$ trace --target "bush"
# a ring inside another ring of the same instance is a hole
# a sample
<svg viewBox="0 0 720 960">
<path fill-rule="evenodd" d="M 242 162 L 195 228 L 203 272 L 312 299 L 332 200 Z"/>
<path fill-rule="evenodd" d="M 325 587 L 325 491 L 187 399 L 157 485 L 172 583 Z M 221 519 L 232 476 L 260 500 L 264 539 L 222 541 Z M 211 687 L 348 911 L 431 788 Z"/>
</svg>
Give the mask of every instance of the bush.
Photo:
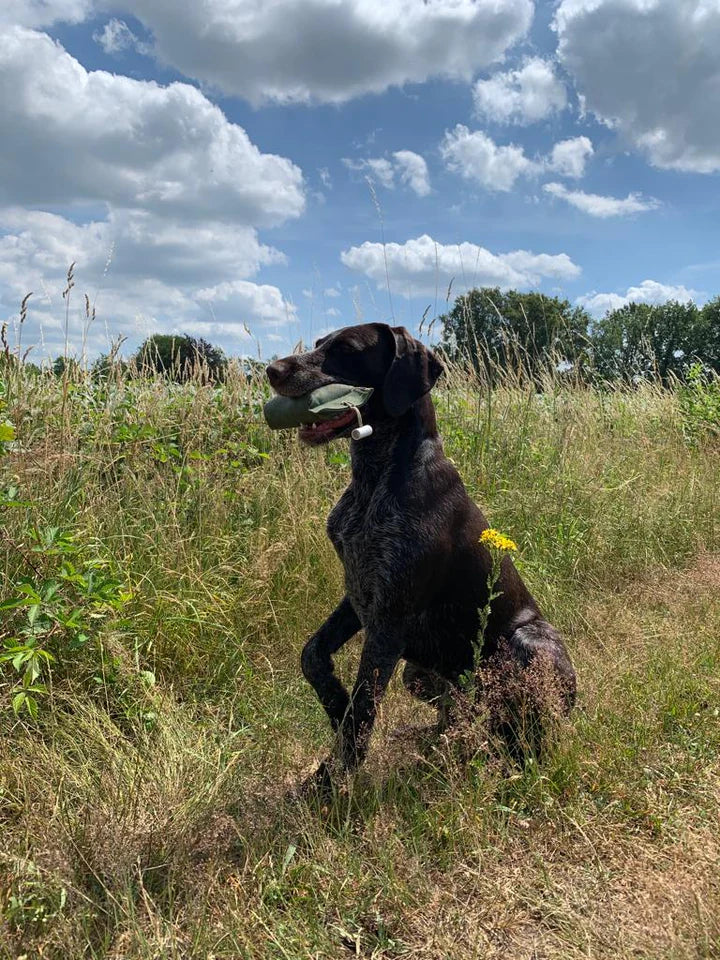
<svg viewBox="0 0 720 960">
<path fill-rule="evenodd" d="M 677 392 L 684 434 L 689 441 L 693 443 L 704 437 L 720 438 L 720 375 L 705 372 L 700 362 L 692 365 L 688 371 L 685 382 L 680 385 Z"/>
</svg>

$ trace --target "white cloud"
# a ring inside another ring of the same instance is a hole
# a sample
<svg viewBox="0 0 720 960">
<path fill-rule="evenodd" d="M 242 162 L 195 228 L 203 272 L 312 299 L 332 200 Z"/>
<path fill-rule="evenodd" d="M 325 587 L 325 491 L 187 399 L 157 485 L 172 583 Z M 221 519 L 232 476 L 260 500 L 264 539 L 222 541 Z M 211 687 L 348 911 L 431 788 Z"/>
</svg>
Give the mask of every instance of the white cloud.
<svg viewBox="0 0 720 960">
<path fill-rule="evenodd" d="M 431 192 L 427 164 L 423 157 L 411 150 L 399 150 L 392 155 L 396 163 L 396 170 L 401 183 L 406 184 L 420 197 L 426 196 Z"/>
<path fill-rule="evenodd" d="M 432 0 L 422 3 L 411 0 L 292 0 L 205 0 L 199 4 L 172 3 L 167 0 L 125 0 L 121 11 L 137 18 L 153 36 L 155 57 L 187 76 L 258 105 L 268 101 L 341 103 L 358 96 L 441 76 L 469 81 L 477 72 L 502 59 L 508 48 L 526 35 L 533 17 L 533 0 Z M 108 0 L 2 0 L 0 26 L 16 24 L 36 28 L 61 22 L 76 23 L 101 13 L 118 14 L 117 5 Z M 113 27 L 107 37 L 111 47 L 119 38 L 112 39 Z"/>
<path fill-rule="evenodd" d="M 93 38 L 103 49 L 108 55 L 117 55 L 134 48 L 141 53 L 148 53 L 149 49 L 147 45 L 141 42 L 124 21 L 113 18 L 104 25 L 103 31 L 97 31 L 93 34 Z"/>
<path fill-rule="evenodd" d="M 305 0 L 206 0 L 202 3 L 171 3 L 166 0 L 126 0 L 125 7 L 153 33 L 158 57 L 185 74 L 257 104 L 270 100 L 287 103 L 314 101 L 340 103 L 364 94 L 382 92 L 391 86 L 424 81 L 432 76 L 447 76 L 469 80 L 479 70 L 500 59 L 508 48 L 527 33 L 533 15 L 533 0 L 435 0 L 423 3 L 412 0 Z"/>
<path fill-rule="evenodd" d="M 511 191 L 519 177 L 534 177 L 546 172 L 552 172 L 565 177 L 578 178 L 584 175 L 586 162 L 594 153 L 591 141 L 584 135 L 556 143 L 548 156 L 527 157 L 523 148 L 517 145 L 499 145 L 483 131 L 470 131 L 465 125 L 457 124 L 454 130 L 446 132 L 440 147 L 440 153 L 449 169 L 461 175 L 464 179 L 477 182 L 488 190 L 506 192 Z"/>
<path fill-rule="evenodd" d="M 604 218 L 630 215 L 636 213 L 657 209 L 660 205 L 658 201 L 652 198 L 644 198 L 639 194 L 631 193 L 625 198 L 618 198 L 589 193 L 577 190 L 573 191 L 558 183 L 548 183 L 543 186 L 543 190 L 551 195 L 563 200 L 585 213 L 595 217 Z"/>
<path fill-rule="evenodd" d="M 562 176 L 578 179 L 584 175 L 586 162 L 594 153 L 593 147 L 589 138 L 585 136 L 580 136 L 555 143 L 547 163 L 548 169 Z"/>
<path fill-rule="evenodd" d="M 78 23 L 85 19 L 91 12 L 94 5 L 94 0 L 3 0 L 0 9 L 0 26 L 17 25 L 32 27 L 49 26 L 56 22 Z"/>
<path fill-rule="evenodd" d="M 401 150 L 392 153 L 393 161 L 383 158 L 354 159 L 344 158 L 343 163 L 348 169 L 358 172 L 365 172 L 375 182 L 387 189 L 394 189 L 396 174 L 400 183 L 410 188 L 419 196 L 427 196 L 430 192 L 429 176 L 426 162 L 422 156 L 409 150 Z"/>
<path fill-rule="evenodd" d="M 632 302 L 652 304 L 661 304 L 671 300 L 676 300 L 684 303 L 697 298 L 697 292 L 682 286 L 665 285 L 652 280 L 645 280 L 638 286 L 630 287 L 624 295 L 613 293 L 599 293 L 593 292 L 580 297 L 576 302 L 595 316 L 603 316 L 606 312 L 618 309 Z"/>
<path fill-rule="evenodd" d="M 229 337 L 227 325 L 243 320 L 251 324 L 271 325 L 295 320 L 295 310 L 275 287 L 239 281 L 231 282 L 225 278 L 252 275 L 261 265 L 281 261 L 283 255 L 259 243 L 253 229 L 214 223 L 188 225 L 137 212 L 115 211 L 105 220 L 78 224 L 52 213 L 9 208 L 0 210 L 0 316 L 6 320 L 16 315 L 20 300 L 29 291 L 33 291 L 23 344 L 39 343 L 42 335 L 50 354 L 62 349 L 63 291 L 70 262 L 75 261 L 75 285 L 71 301 L 71 330 L 82 330 L 85 292 L 98 311 L 90 342 L 90 353 L 107 349 L 106 326 L 110 336 L 125 335 L 132 343 L 155 331 L 196 333 L 198 323 L 225 323 L 223 335 Z"/>
<path fill-rule="evenodd" d="M 556 12 L 554 24 L 559 36 L 559 58 L 574 79 L 587 109 L 618 130 L 625 140 L 648 155 L 651 162 L 658 167 L 706 173 L 720 170 L 720 4 L 711 0 L 563 0 Z"/>
<path fill-rule="evenodd" d="M 341 293 L 339 289 L 335 287 L 329 287 L 324 289 L 323 294 L 325 297 L 334 298 L 340 297 Z"/>
<path fill-rule="evenodd" d="M 542 168 L 540 164 L 526 157 L 523 149 L 517 145 L 498 146 L 488 135 L 481 131 L 471 132 L 465 125 L 457 124 L 453 131 L 447 131 L 440 147 L 441 154 L 449 169 L 459 174 L 465 179 L 477 182 L 489 190 L 506 192 L 511 190 L 519 177 L 537 174 Z"/>
<path fill-rule="evenodd" d="M 365 158 L 361 159 L 343 158 L 342 163 L 350 170 L 364 174 L 365 178 L 370 178 L 373 182 L 379 184 L 387 189 L 394 189 L 394 170 L 392 165 L 386 158 Z"/>
<path fill-rule="evenodd" d="M 536 57 L 526 59 L 519 69 L 496 74 L 485 80 L 478 80 L 473 87 L 473 96 L 476 115 L 483 119 L 500 123 L 525 125 L 534 123 L 564 109 L 567 104 L 567 96 L 564 84 L 557 78 L 553 63 Z"/>
<path fill-rule="evenodd" d="M 33 290 L 23 343 L 43 339 L 49 352 L 61 348 L 62 292 L 69 263 L 76 262 L 70 326 L 83 330 L 82 294 L 87 292 L 99 312 L 87 343 L 90 353 L 107 348 L 106 324 L 111 335 L 126 335 L 131 343 L 156 330 L 213 331 L 231 351 L 244 321 L 261 326 L 295 321 L 295 309 L 275 286 L 254 284 L 250 279 L 265 265 L 285 263 L 284 254 L 260 242 L 256 228 L 276 224 L 302 213 L 305 200 L 301 170 L 285 158 L 263 153 L 200 92 L 188 84 L 161 85 L 86 69 L 46 35 L 12 26 L 0 33 L 0 122 L 4 131 L 0 162 L 0 312 L 3 318 L 14 316 L 24 293 Z M 62 206 L 67 216 L 24 207 L 34 207 Z"/>
<path fill-rule="evenodd" d="M 392 164 L 387 160 L 383 158 L 372 158 L 360 162 L 360 167 L 364 166 L 368 168 L 374 180 L 384 187 L 390 189 L 394 188 L 394 170 Z"/>
<path fill-rule="evenodd" d="M 296 322 L 297 318 L 295 305 L 283 297 L 280 290 L 274 286 L 241 280 L 239 281 L 226 281 L 214 287 L 201 289 L 195 293 L 194 298 L 198 303 L 211 303 L 214 307 L 221 303 L 231 305 L 233 313 L 241 317 L 247 317 L 249 321 L 270 326 Z"/>
<path fill-rule="evenodd" d="M 201 93 L 189 84 L 174 83 L 166 87 L 100 71 L 89 72 L 48 36 L 16 27 L 0 34 L 0 123 L 4 132 L 0 158 L 0 202 L 40 205 L 78 201 L 105 202 L 188 218 L 210 218 L 259 225 L 275 225 L 304 211 L 302 172 L 286 158 L 260 152 L 240 126 L 233 124 Z"/>
<path fill-rule="evenodd" d="M 455 290 L 468 288 L 478 285 L 496 285 L 507 288 L 536 286 L 544 277 L 559 280 L 573 279 L 580 274 L 580 268 L 565 254 L 551 255 L 519 250 L 503 254 L 494 254 L 482 247 L 468 242 L 447 246 L 437 242 L 427 234 L 401 244 L 393 243 L 385 244 L 366 242 L 341 253 L 341 260 L 348 267 L 363 273 L 375 282 L 380 290 L 386 286 L 386 265 L 392 291 L 408 298 L 419 296 L 434 296 L 438 290 L 445 292 L 451 279 Z"/>
</svg>

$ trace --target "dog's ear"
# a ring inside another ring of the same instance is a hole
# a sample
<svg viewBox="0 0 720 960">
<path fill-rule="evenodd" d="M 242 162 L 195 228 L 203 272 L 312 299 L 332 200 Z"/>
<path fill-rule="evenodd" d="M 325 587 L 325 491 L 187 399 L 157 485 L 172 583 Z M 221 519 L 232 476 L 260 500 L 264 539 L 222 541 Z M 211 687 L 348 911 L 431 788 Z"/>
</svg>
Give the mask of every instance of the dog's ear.
<svg viewBox="0 0 720 960">
<path fill-rule="evenodd" d="M 395 354 L 385 377 L 383 387 L 383 403 L 388 414 L 393 417 L 401 416 L 421 397 L 431 390 L 444 368 L 435 355 L 420 342 L 411 336 L 407 329 L 402 327 L 386 327 L 394 339 Z"/>
</svg>

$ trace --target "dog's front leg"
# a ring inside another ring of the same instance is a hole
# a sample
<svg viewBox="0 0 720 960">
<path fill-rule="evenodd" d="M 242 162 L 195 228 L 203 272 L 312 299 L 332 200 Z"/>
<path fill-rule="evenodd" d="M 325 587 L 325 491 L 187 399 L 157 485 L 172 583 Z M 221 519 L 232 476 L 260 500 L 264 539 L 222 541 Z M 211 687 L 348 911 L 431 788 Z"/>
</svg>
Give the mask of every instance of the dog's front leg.
<svg viewBox="0 0 720 960">
<path fill-rule="evenodd" d="M 347 691 L 335 674 L 332 656 L 361 629 L 361 624 L 354 609 L 346 596 L 325 622 L 305 645 L 301 657 L 301 666 L 304 675 L 313 687 L 327 714 L 334 731 L 338 730 L 348 708 L 349 698 Z"/>
<path fill-rule="evenodd" d="M 366 629 L 366 640 L 362 651 L 359 669 L 351 699 L 340 729 L 340 751 L 342 764 L 345 770 L 354 771 L 366 755 L 378 705 L 385 692 L 394 670 L 403 652 L 403 643 L 385 631 Z"/>
</svg>

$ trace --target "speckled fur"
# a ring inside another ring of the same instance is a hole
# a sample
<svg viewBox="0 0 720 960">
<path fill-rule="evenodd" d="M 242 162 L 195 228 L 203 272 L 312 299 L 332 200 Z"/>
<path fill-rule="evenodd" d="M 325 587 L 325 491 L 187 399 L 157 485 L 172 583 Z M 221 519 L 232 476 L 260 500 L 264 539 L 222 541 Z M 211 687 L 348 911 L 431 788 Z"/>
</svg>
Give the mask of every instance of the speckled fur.
<svg viewBox="0 0 720 960">
<path fill-rule="evenodd" d="M 317 693 L 338 736 L 340 762 L 347 769 L 354 769 L 364 758 L 379 701 L 400 659 L 407 661 L 403 679 L 410 691 L 425 700 L 438 700 L 473 663 L 473 644 L 479 628 L 478 609 L 486 604 L 491 557 L 478 538 L 488 522 L 466 492 L 458 472 L 444 454 L 429 393 L 442 369 L 436 358 L 403 328 L 392 328 L 382 323 L 346 328 L 318 342 L 315 350 L 281 359 L 267 369 L 272 386 L 280 393 L 294 396 L 331 381 L 376 388 L 362 419 L 374 426 L 371 438 L 351 442 L 352 480 L 328 518 L 327 531 L 344 567 L 346 594 L 330 617 L 309 640 L 302 653 L 302 671 Z M 493 603 L 481 655 L 490 663 L 506 657 L 524 669 L 540 650 L 553 663 L 568 710 L 575 699 L 575 674 L 559 634 L 543 617 L 508 556 L 502 562 L 499 596 Z M 360 629 L 366 634 L 356 681 L 350 696 L 334 673 L 332 655 Z"/>
</svg>

